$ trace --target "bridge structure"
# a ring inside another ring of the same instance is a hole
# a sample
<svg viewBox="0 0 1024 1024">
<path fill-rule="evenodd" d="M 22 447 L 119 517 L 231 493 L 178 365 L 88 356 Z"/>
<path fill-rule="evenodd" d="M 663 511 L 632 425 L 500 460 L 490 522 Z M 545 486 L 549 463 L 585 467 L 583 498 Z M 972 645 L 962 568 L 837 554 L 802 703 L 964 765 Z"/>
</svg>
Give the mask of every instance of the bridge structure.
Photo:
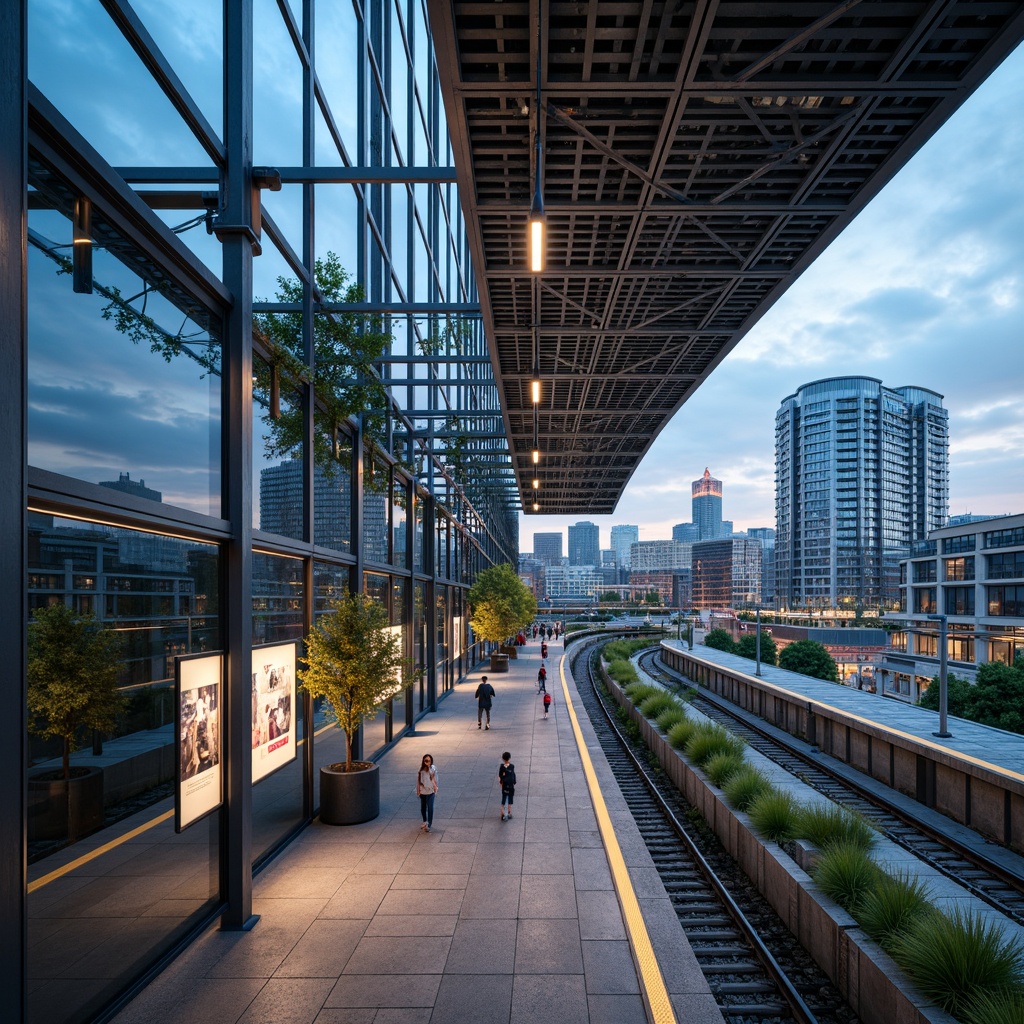
<svg viewBox="0 0 1024 1024">
<path fill-rule="evenodd" d="M 611 514 L 637 465 L 667 422 L 779 297 L 1024 36 L 1024 7 L 1015 3 L 855 0 L 791 3 L 526 0 L 500 3 L 429 0 L 428 6 L 460 190 L 470 226 L 482 313 L 521 497 L 527 514 Z M 532 271 L 527 252 L 527 220 L 532 210 L 544 214 L 544 269 Z"/>
</svg>

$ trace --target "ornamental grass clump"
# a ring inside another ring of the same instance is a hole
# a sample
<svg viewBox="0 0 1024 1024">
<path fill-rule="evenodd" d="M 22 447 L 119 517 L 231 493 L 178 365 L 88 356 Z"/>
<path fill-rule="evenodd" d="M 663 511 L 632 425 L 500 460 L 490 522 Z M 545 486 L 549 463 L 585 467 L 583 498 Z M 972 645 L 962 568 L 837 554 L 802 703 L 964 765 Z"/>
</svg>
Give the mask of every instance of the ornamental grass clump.
<svg viewBox="0 0 1024 1024">
<path fill-rule="evenodd" d="M 892 956 L 917 984 L 923 994 L 957 1017 L 983 997 L 1019 990 L 1024 972 L 1024 943 L 1018 938 L 1006 938 L 995 922 L 987 922 L 980 913 L 955 906 L 949 914 L 936 912 L 918 917 L 892 943 Z"/>
<path fill-rule="evenodd" d="M 697 724 L 688 718 L 684 718 L 668 730 L 668 742 L 674 749 L 683 750 L 698 727 Z"/>
<path fill-rule="evenodd" d="M 661 688 L 638 680 L 627 685 L 623 688 L 626 695 L 636 704 L 650 696 L 657 693 L 662 692 Z"/>
<path fill-rule="evenodd" d="M 635 668 L 630 661 L 622 659 L 610 662 L 607 668 L 608 673 L 621 687 L 638 681 L 638 676 Z"/>
<path fill-rule="evenodd" d="M 893 875 L 882 873 L 875 884 L 863 897 L 858 909 L 858 921 L 867 933 L 879 943 L 887 952 L 891 951 L 895 938 L 908 929 L 915 920 L 935 911 L 929 899 L 927 886 L 919 879 L 906 873 Z"/>
<path fill-rule="evenodd" d="M 794 823 L 794 837 L 806 840 L 822 850 L 838 844 L 857 846 L 865 850 L 872 849 L 878 834 L 861 816 L 832 803 L 812 803 L 801 808 Z"/>
<path fill-rule="evenodd" d="M 1024 993 L 1017 990 L 1006 990 L 998 993 L 978 995 L 970 1004 L 963 1014 L 964 1024 L 1020 1024 L 1024 1019 Z"/>
<path fill-rule="evenodd" d="M 673 696 L 663 690 L 659 690 L 640 702 L 638 708 L 646 718 L 655 718 L 664 711 L 679 706 Z"/>
<path fill-rule="evenodd" d="M 672 706 L 667 708 L 657 715 L 656 720 L 658 727 L 666 733 L 675 725 L 686 718 L 686 714 L 683 708 L 676 702 Z"/>
<path fill-rule="evenodd" d="M 728 779 L 722 788 L 730 805 L 739 811 L 747 811 L 755 800 L 759 797 L 773 789 L 772 784 L 763 773 L 749 764 L 745 764 L 741 769 Z"/>
<path fill-rule="evenodd" d="M 881 870 L 862 847 L 850 845 L 833 844 L 823 852 L 813 872 L 814 879 L 821 891 L 856 917 L 865 895 L 877 884 L 881 874 Z"/>
<path fill-rule="evenodd" d="M 772 789 L 757 797 L 747 809 L 752 825 L 758 833 L 768 840 L 781 843 L 793 838 L 795 824 L 799 811 L 798 805 L 791 793 L 784 790 Z"/>
<path fill-rule="evenodd" d="M 702 768 L 715 755 L 721 753 L 733 753 L 741 756 L 745 745 L 743 741 L 720 726 L 713 724 L 699 725 L 685 747 L 685 753 L 689 760 Z"/>
<path fill-rule="evenodd" d="M 737 772 L 743 768 L 745 763 L 741 755 L 726 752 L 717 754 L 710 759 L 703 768 L 711 783 L 720 788 Z"/>
</svg>

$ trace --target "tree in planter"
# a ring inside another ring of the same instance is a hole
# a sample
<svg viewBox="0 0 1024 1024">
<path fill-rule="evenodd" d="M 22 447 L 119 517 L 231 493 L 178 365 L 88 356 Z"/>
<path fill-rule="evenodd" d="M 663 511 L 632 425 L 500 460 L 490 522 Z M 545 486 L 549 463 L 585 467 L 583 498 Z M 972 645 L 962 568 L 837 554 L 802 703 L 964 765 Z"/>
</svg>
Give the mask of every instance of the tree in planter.
<svg viewBox="0 0 1024 1024">
<path fill-rule="evenodd" d="M 834 660 L 822 644 L 811 640 L 800 640 L 784 647 L 779 654 L 778 665 L 787 670 L 833 682 L 838 682 L 838 670 Z"/>
<path fill-rule="evenodd" d="M 777 649 L 772 635 L 762 628 L 760 632 L 761 641 L 760 648 L 760 659 L 762 664 L 773 665 L 777 664 Z M 740 638 L 735 647 L 735 653 L 740 656 L 755 661 L 757 657 L 757 631 L 753 633 L 747 633 Z"/>
<path fill-rule="evenodd" d="M 27 667 L 29 730 L 35 734 L 59 739 L 62 743 L 62 778 L 71 778 L 70 757 L 82 729 L 110 731 L 123 707 L 123 698 L 116 685 L 122 645 L 120 636 L 90 616 L 79 616 L 64 604 L 37 610 L 28 627 L 28 663 Z"/>
<path fill-rule="evenodd" d="M 501 643 L 533 620 L 537 613 L 537 603 L 533 594 L 520 579 L 511 565 L 504 563 L 481 570 L 467 597 L 471 612 L 470 622 L 476 635 L 486 642 Z"/>
<path fill-rule="evenodd" d="M 400 639 L 390 628 L 387 612 L 383 606 L 363 594 L 355 594 L 331 603 L 329 612 L 321 616 L 306 638 L 305 669 L 298 672 L 303 688 L 314 698 L 324 698 L 331 707 L 346 740 L 345 773 L 358 769 L 359 762 L 353 762 L 352 751 L 354 737 L 363 720 L 372 720 L 390 697 L 401 688 L 403 673 L 409 674 L 410 662 L 402 656 Z"/>
<path fill-rule="evenodd" d="M 717 628 L 709 631 L 705 636 L 704 645 L 711 648 L 720 650 L 729 653 L 735 653 L 736 645 L 730 633 L 726 629 Z"/>
</svg>

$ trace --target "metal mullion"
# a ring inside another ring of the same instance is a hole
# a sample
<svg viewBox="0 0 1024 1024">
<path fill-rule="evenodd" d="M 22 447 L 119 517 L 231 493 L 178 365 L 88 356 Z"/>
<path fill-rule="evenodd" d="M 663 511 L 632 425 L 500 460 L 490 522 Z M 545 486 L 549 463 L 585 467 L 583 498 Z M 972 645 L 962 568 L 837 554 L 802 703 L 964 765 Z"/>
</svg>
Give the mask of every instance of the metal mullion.
<svg viewBox="0 0 1024 1024">
<path fill-rule="evenodd" d="M 308 268 L 295 252 L 281 230 L 265 209 L 261 209 L 261 218 L 262 226 L 266 231 L 267 235 L 289 266 L 303 284 L 308 283 L 312 278 L 312 263 Z M 308 204 L 304 193 L 303 214 L 304 223 L 308 214 Z M 311 185 L 304 185 L 302 189 L 312 189 Z M 306 304 L 302 302 L 303 309 Z"/>
<path fill-rule="evenodd" d="M 221 169 L 226 165 L 226 154 L 224 145 L 168 62 L 127 0 L 101 0 L 103 6 L 126 40 L 139 57 L 160 88 L 170 101 L 204 149 Z"/>
</svg>

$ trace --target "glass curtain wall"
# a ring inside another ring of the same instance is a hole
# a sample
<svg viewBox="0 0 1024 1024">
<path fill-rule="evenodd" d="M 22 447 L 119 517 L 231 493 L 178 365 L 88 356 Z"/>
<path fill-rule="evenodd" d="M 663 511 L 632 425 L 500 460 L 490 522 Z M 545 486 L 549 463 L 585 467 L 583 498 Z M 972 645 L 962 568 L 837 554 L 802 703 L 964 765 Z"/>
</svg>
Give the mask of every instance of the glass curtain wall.
<svg viewBox="0 0 1024 1024">
<path fill-rule="evenodd" d="M 356 587 L 380 599 L 418 674 L 363 731 L 361 757 L 374 758 L 472 666 L 463 591 L 488 562 L 517 560 L 516 492 L 477 499 L 463 486 L 509 464 L 491 423 L 501 413 L 492 379 L 460 380 L 460 356 L 486 353 L 473 287 L 423 3 L 272 2 L 67 4 L 53 0 L 12 0 L 27 16 L 27 180 L 16 180 L 27 230 L 27 491 L 24 584 L 29 669 L 23 682 L 31 795 L 23 826 L 30 860 L 22 899 L 27 941 L 16 913 L 2 924 L 8 955 L 27 964 L 27 1020 L 65 1024 L 94 1018 L 182 940 L 219 915 L 231 927 L 251 918 L 252 874 L 317 811 L 316 768 L 342 758 L 345 745 L 327 710 L 288 688 L 294 680 L 281 648 L 301 657 L 303 636 L 334 601 Z M 101 709 L 86 721 L 62 723 L 45 684 L 47 658 L 71 638 L 90 647 L 74 685 Z M 183 810 L 185 782 L 209 771 L 223 793 L 192 822 Z M 266 732 L 288 729 L 297 757 L 264 774 L 256 756 Z M 201 663 L 204 683 L 194 690 L 177 678 Z M 0 143 L 21 147 L 16 118 Z M 490 446 L 473 466 L 474 444 Z"/>
</svg>

